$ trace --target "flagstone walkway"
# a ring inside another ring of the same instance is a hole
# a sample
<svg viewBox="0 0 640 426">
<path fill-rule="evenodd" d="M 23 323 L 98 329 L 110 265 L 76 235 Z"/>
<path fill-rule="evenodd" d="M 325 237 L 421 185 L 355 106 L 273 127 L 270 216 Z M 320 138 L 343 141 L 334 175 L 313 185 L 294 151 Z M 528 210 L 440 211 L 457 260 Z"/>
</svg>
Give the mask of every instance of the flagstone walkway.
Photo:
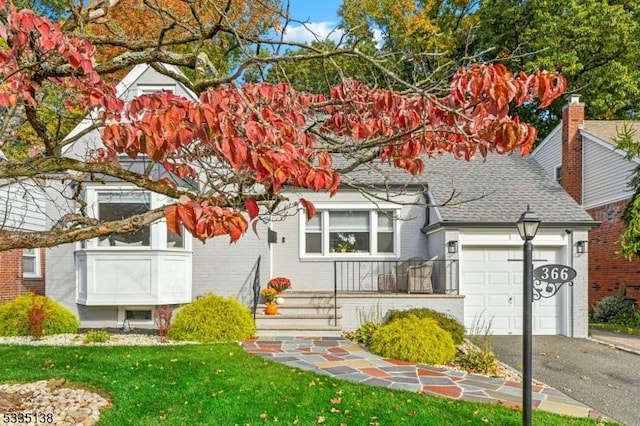
<svg viewBox="0 0 640 426">
<path fill-rule="evenodd" d="M 496 403 L 514 407 L 520 407 L 522 390 L 520 383 L 497 378 L 490 378 L 449 369 L 383 358 L 373 354 L 361 346 L 346 339 L 333 337 L 317 338 L 266 337 L 244 341 L 243 347 L 248 352 L 289 366 L 359 383 L 470 401 Z M 589 407 L 544 384 L 535 384 L 533 388 L 532 400 L 534 408 L 555 413 L 580 417 L 600 418 L 602 416 Z"/>
</svg>

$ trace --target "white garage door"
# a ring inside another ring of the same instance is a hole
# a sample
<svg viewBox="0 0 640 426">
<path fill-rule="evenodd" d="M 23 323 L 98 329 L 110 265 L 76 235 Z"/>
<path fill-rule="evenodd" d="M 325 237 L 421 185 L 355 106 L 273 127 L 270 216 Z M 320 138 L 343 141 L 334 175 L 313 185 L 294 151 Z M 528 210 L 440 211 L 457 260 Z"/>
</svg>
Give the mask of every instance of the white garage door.
<svg viewBox="0 0 640 426">
<path fill-rule="evenodd" d="M 518 335 L 522 334 L 523 267 L 522 256 L 522 248 L 476 247 L 464 247 L 461 258 L 460 294 L 465 296 L 465 325 L 470 332 L 480 324 L 491 324 L 491 332 L 495 335 L 513 334 Z M 552 298 L 538 300 L 533 303 L 533 334 L 548 335 L 562 334 L 562 309 L 566 287 L 564 285 L 560 292 Z M 560 257 L 561 250 L 557 248 L 536 248 L 533 255 L 534 267 L 551 263 L 562 263 Z"/>
</svg>

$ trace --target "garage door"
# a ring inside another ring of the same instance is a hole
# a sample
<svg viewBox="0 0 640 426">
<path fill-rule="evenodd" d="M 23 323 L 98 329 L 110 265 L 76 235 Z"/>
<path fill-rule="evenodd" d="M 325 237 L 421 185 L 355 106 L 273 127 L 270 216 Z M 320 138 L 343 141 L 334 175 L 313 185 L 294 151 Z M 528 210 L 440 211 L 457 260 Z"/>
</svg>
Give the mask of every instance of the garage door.
<svg viewBox="0 0 640 426">
<path fill-rule="evenodd" d="M 522 256 L 522 248 L 464 247 L 461 258 L 460 294 L 465 296 L 465 325 L 470 332 L 479 325 L 490 324 L 493 335 L 522 334 L 522 304 L 523 296 L 522 277 L 523 273 Z M 548 335 L 562 334 L 562 308 L 564 301 L 565 285 L 556 297 L 535 301 L 533 305 L 533 334 Z M 536 248 L 534 252 L 534 267 L 549 263 L 561 263 L 559 248 Z"/>
</svg>

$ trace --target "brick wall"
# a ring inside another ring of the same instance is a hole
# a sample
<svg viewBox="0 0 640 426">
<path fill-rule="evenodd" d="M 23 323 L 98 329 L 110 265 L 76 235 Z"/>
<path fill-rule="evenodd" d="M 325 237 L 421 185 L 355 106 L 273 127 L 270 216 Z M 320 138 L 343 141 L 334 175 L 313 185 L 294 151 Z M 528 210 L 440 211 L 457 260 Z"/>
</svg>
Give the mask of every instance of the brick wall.
<svg viewBox="0 0 640 426">
<path fill-rule="evenodd" d="M 561 184 L 567 192 L 577 203 L 582 204 L 582 142 L 580 138 L 579 130 L 584 121 L 585 113 L 585 105 L 579 102 L 578 97 L 572 98 L 568 105 L 563 109 L 562 132 L 562 175 Z"/>
<path fill-rule="evenodd" d="M 29 292 L 33 292 L 44 295 L 45 291 L 45 260 L 44 249 L 40 249 L 40 278 L 24 278 L 22 272 L 22 249 L 15 250 L 0 252 L 0 302 L 11 300 L 20 295 Z"/>
<path fill-rule="evenodd" d="M 588 210 L 593 219 L 602 222 L 601 226 L 590 230 L 588 247 L 589 255 L 589 305 L 591 306 L 604 297 L 621 295 L 626 291 L 627 296 L 636 300 L 640 309 L 640 261 L 630 261 L 618 257 L 615 253 L 618 249 L 617 240 L 624 231 L 624 224 L 621 219 L 622 213 L 629 200 L 627 199 Z"/>
</svg>

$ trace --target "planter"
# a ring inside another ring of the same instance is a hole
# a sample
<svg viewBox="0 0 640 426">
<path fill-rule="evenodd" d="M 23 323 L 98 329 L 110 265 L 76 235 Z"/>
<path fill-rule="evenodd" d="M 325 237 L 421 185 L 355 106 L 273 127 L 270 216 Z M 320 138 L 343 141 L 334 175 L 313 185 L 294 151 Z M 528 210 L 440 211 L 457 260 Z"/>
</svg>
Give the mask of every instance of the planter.
<svg viewBox="0 0 640 426">
<path fill-rule="evenodd" d="M 265 307 L 265 313 L 268 315 L 276 315 L 278 312 L 278 305 L 275 303 L 267 303 Z"/>
</svg>

